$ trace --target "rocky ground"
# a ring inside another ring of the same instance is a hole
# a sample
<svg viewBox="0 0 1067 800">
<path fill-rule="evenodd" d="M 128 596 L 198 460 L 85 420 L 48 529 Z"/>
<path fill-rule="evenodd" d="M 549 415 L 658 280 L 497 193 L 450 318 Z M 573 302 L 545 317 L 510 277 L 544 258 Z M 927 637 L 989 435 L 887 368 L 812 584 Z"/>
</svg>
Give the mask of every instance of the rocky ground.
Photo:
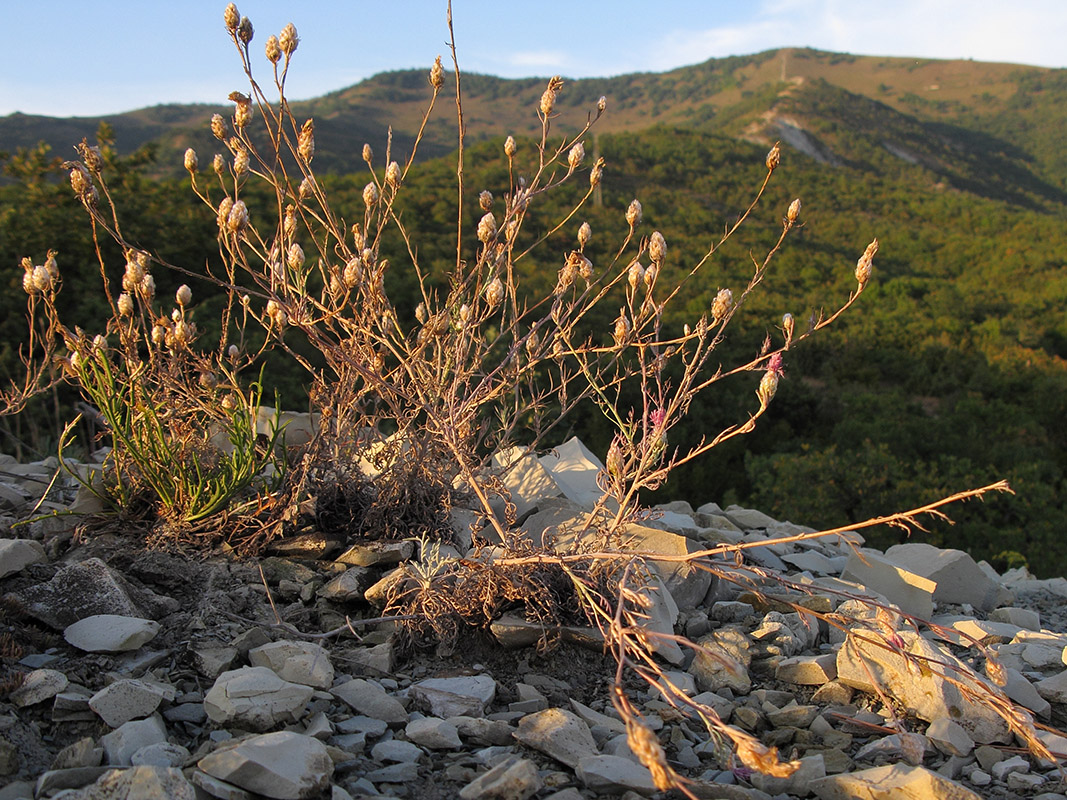
<svg viewBox="0 0 1067 800">
<path fill-rule="evenodd" d="M 43 797 L 92 798 L 548 798 L 567 800 L 605 796 L 658 796 L 649 772 L 633 754 L 609 696 L 615 667 L 592 630 L 573 628 L 547 653 L 531 645 L 541 631 L 508 614 L 486 632 L 465 634 L 451 654 L 429 651 L 400 658 L 391 624 L 368 624 L 401 563 L 458 556 L 458 549 L 420 553 L 416 542 L 364 545 L 318 542 L 316 553 L 296 548 L 255 560 L 148 550 L 120 532 L 71 538 L 80 516 L 60 516 L 12 527 L 0 536 L 0 658 L 0 800 Z M 1002 576 L 963 553 L 912 542 L 879 552 L 835 538 L 781 544 L 773 540 L 806 530 L 749 509 L 676 503 L 630 531 L 632 546 L 652 553 L 679 554 L 723 543 L 768 543 L 711 564 L 720 575 L 659 562 L 649 627 L 686 635 L 705 649 L 702 655 L 663 640 L 657 649 L 665 676 L 677 690 L 802 764 L 791 778 L 770 778 L 743 767 L 665 687 L 629 682 L 630 698 L 657 735 L 671 764 L 699 798 L 1067 798 L 1067 785 L 1054 757 L 1067 751 L 1061 736 L 1067 705 L 1067 579 L 1037 580 L 1021 569 Z M 595 490 L 596 461 L 578 442 L 515 473 L 511 480 L 526 536 L 537 543 L 547 530 L 560 542 Z M 41 511 L 62 510 L 75 498 L 51 461 L 23 465 L 0 456 L 0 502 L 11 526 L 47 491 Z M 1003 669 L 1004 694 L 978 676 L 991 652 Z M 932 623 L 913 627 L 897 614 L 878 613 L 863 597 Z M 1014 702 L 1017 730 L 990 708 L 1006 696 Z M 1053 758 L 1028 753 L 1026 738 L 1044 743 Z M 355 629 L 332 634 L 348 617 Z"/>
</svg>

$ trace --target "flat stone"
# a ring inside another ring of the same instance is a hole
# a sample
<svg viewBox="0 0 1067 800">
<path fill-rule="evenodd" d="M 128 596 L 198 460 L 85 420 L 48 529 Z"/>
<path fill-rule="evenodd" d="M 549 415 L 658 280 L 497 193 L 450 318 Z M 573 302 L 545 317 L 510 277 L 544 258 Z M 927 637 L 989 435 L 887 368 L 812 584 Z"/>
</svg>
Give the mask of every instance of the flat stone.
<svg viewBox="0 0 1067 800">
<path fill-rule="evenodd" d="M 525 800 L 540 791 L 543 785 L 536 766 L 532 761 L 516 756 L 509 756 L 469 783 L 459 793 L 461 800 Z"/>
<path fill-rule="evenodd" d="M 345 658 L 352 663 L 357 664 L 374 674 L 389 675 L 394 669 L 396 658 L 394 643 L 390 640 L 370 647 L 356 647 L 345 651 Z"/>
<path fill-rule="evenodd" d="M 989 619 L 994 621 L 1008 623 L 1024 629 L 1035 631 L 1041 631 L 1040 613 L 1030 609 L 1014 607 L 1001 607 L 990 612 Z"/>
<path fill-rule="evenodd" d="M 541 466 L 547 471 L 566 497 L 583 508 L 591 509 L 603 495 L 603 490 L 598 486 L 597 475 L 605 469 L 602 463 L 576 436 L 559 445 L 539 459 Z"/>
<path fill-rule="evenodd" d="M 284 680 L 321 689 L 327 689 L 333 684 L 334 670 L 328 652 L 321 646 L 305 642 L 287 640 L 283 640 L 263 645 L 248 651 L 250 665 L 267 667 Z"/>
<path fill-rule="evenodd" d="M 476 675 L 447 678 L 433 678 L 421 681 L 411 686 L 409 692 L 410 696 L 433 716 L 446 719 L 457 716 L 484 716 L 487 708 L 495 697 L 497 689 L 496 681 L 489 675 Z"/>
<path fill-rule="evenodd" d="M 56 670 L 46 669 L 36 669 L 25 675 L 20 686 L 11 692 L 9 696 L 12 703 L 19 708 L 30 706 L 53 698 L 67 688 L 69 681 L 65 674 Z"/>
<path fill-rule="evenodd" d="M 461 738 L 471 743 L 489 746 L 505 746 L 513 743 L 513 733 L 515 728 L 503 720 L 492 720 L 480 718 L 460 716 L 448 719 L 448 721 L 455 724 Z"/>
<path fill-rule="evenodd" d="M 119 652 L 137 650 L 157 635 L 161 627 L 156 621 L 133 617 L 102 614 L 86 617 L 66 628 L 63 633 L 65 640 L 73 646 L 87 652 Z"/>
<path fill-rule="evenodd" d="M 142 748 L 151 745 L 167 742 L 166 730 L 162 720 L 157 714 L 145 719 L 127 722 L 102 737 L 100 742 L 104 749 L 106 761 L 111 766 L 131 766 L 133 754 Z"/>
<path fill-rule="evenodd" d="M 737 628 L 724 628 L 698 640 L 699 647 L 689 669 L 701 690 L 714 692 L 727 687 L 736 693 L 746 694 L 750 691 L 752 684 L 748 669 L 751 662 L 750 648 L 751 644 L 746 634 Z"/>
<path fill-rule="evenodd" d="M 295 800 L 316 797 L 329 787 L 334 767 L 326 746 L 315 738 L 292 732 L 284 731 L 255 736 L 241 741 L 230 747 L 222 747 L 199 760 L 198 765 L 205 773 L 249 791 L 280 800 Z"/>
<path fill-rule="evenodd" d="M 599 793 L 618 794 L 628 791 L 634 791 L 647 796 L 657 792 L 651 773 L 645 766 L 630 759 L 614 755 L 590 755 L 580 759 L 575 770 L 578 777 L 589 790 Z"/>
<path fill-rule="evenodd" d="M 218 644 L 200 644 L 191 648 L 192 660 L 198 672 L 205 677 L 214 680 L 223 672 L 229 669 L 236 659 L 239 652 L 236 647 Z"/>
<path fill-rule="evenodd" d="M 375 566 L 384 568 L 396 566 L 403 561 L 409 561 L 414 553 L 414 543 L 411 539 L 397 542 L 367 542 L 358 544 L 351 547 L 335 559 L 339 563 L 360 567 Z"/>
<path fill-rule="evenodd" d="M 933 598 L 938 603 L 967 604 L 985 611 L 993 609 L 1002 598 L 1000 586 L 989 578 L 978 566 L 970 555 L 960 550 L 938 548 L 923 542 L 908 542 L 892 546 L 885 551 L 885 558 L 914 574 L 927 578 L 935 583 Z"/>
<path fill-rule="evenodd" d="M 1010 741 L 1011 735 L 1006 723 L 989 705 L 971 700 L 953 683 L 947 680 L 932 669 L 917 670 L 899 654 L 865 641 L 874 635 L 867 633 L 860 635 L 850 633 L 837 655 L 838 680 L 862 691 L 875 692 L 872 676 L 880 689 L 895 697 L 910 711 L 928 722 L 943 717 L 956 721 L 965 728 L 976 742 L 985 743 Z M 928 640 L 910 631 L 897 634 L 906 652 L 919 659 L 919 663 L 943 662 L 955 670 L 952 677 L 979 696 L 990 690 L 966 666 Z"/>
<path fill-rule="evenodd" d="M 26 567 L 33 564 L 45 562 L 47 558 L 43 545 L 34 540 L 22 539 L 1 539 L 0 544 L 0 579 L 21 571 Z"/>
<path fill-rule="evenodd" d="M 765 712 L 767 719 L 776 728 L 786 727 L 807 728 L 818 715 L 820 710 L 818 706 L 810 705 L 799 705 L 794 702 L 782 708 Z"/>
<path fill-rule="evenodd" d="M 973 646 L 972 640 L 985 644 L 1011 642 L 1021 629 L 1010 623 L 985 620 L 979 620 L 966 616 L 937 616 L 933 621 L 946 629 L 940 636 L 955 644 L 965 647 Z M 962 635 L 953 635 L 953 631 Z"/>
<path fill-rule="evenodd" d="M 204 708 L 209 718 L 222 725 L 232 724 L 254 731 L 263 731 L 280 724 L 296 722 L 302 715 L 313 693 L 312 687 L 283 680 L 267 667 L 243 667 L 220 675 L 205 697 Z"/>
<path fill-rule="evenodd" d="M 159 688 L 139 680 L 131 679 L 120 679 L 103 688 L 89 699 L 89 705 L 109 727 L 116 728 L 131 720 L 145 718 L 156 711 L 163 699 L 163 695 Z"/>
<path fill-rule="evenodd" d="M 1037 682 L 1034 686 L 1041 697 L 1050 702 L 1062 704 L 1067 702 L 1067 669 L 1053 676 Z"/>
<path fill-rule="evenodd" d="M 809 793 L 808 787 L 813 782 L 826 778 L 826 769 L 824 757 L 820 752 L 800 759 L 800 768 L 789 777 L 774 777 L 757 772 L 753 773 L 750 780 L 755 787 L 771 795 L 805 795 Z"/>
<path fill-rule="evenodd" d="M 177 601 L 134 586 L 119 574 L 113 571 L 99 558 L 90 558 L 63 568 L 47 583 L 32 586 L 6 596 L 6 601 L 21 612 L 54 629 L 61 630 L 84 618 L 99 615 L 158 618 L 179 609 Z"/>
<path fill-rule="evenodd" d="M 878 551 L 865 547 L 860 552 L 851 554 L 841 577 L 844 581 L 854 581 L 884 596 L 904 612 L 922 619 L 930 619 L 933 613 L 933 593 L 937 586 L 936 582 L 915 573 L 886 558 Z"/>
<path fill-rule="evenodd" d="M 54 769 L 46 771 L 39 776 L 29 796 L 34 797 L 46 797 L 53 793 L 65 790 L 81 789 L 90 785 L 103 776 L 113 771 L 111 767 L 103 766 L 81 767 L 62 769 Z"/>
<path fill-rule="evenodd" d="M 798 570 L 805 571 L 820 575 L 839 575 L 847 562 L 847 558 L 840 556 L 831 558 L 815 551 L 803 552 L 783 555 L 781 560 Z"/>
<path fill-rule="evenodd" d="M 964 757 L 969 756 L 973 750 L 975 745 L 974 741 L 960 725 L 946 718 L 942 717 L 931 722 L 926 732 L 926 737 L 944 754 Z"/>
<path fill-rule="evenodd" d="M 527 715 L 520 720 L 514 736 L 520 743 L 546 754 L 575 770 L 584 756 L 598 755 L 597 747 L 588 726 L 576 715 L 564 709 L 551 708 L 543 711 Z"/>
<path fill-rule="evenodd" d="M 179 768 L 183 767 L 190 757 L 190 752 L 183 746 L 168 742 L 163 742 L 145 746 L 134 752 L 131 757 L 131 765 L 136 766 L 172 767 Z"/>
<path fill-rule="evenodd" d="M 784 659 L 778 663 L 775 669 L 775 676 L 777 680 L 800 685 L 809 685 L 822 686 L 837 677 L 836 654 L 832 653 L 827 653 L 815 656 L 796 656 Z"/>
<path fill-rule="evenodd" d="M 457 750 L 463 746 L 456 724 L 450 721 L 432 717 L 427 717 L 413 720 L 406 725 L 405 732 L 407 738 L 414 743 L 430 749 Z"/>
<path fill-rule="evenodd" d="M 195 789 L 186 779 L 180 769 L 169 767 L 146 765 L 139 765 L 129 769 L 108 771 L 92 784 L 81 791 L 78 796 L 79 800 L 195 800 L 196 796 Z"/>
<path fill-rule="evenodd" d="M 419 774 L 419 766 L 414 762 L 405 762 L 390 764 L 365 774 L 364 778 L 373 783 L 407 784 L 418 780 Z"/>
<path fill-rule="evenodd" d="M 515 446 L 496 453 L 492 456 L 492 468 L 500 475 L 514 505 L 517 520 L 521 520 L 534 510 L 543 499 L 563 495 L 562 490 L 534 453 L 524 452 L 526 448 Z"/>
<path fill-rule="evenodd" d="M 822 800 L 981 800 L 980 796 L 959 784 L 925 768 L 897 763 L 854 772 L 829 776 L 812 781 L 807 788 Z"/>
<path fill-rule="evenodd" d="M 398 700 L 387 693 L 379 684 L 362 679 L 354 679 L 330 689 L 331 694 L 346 703 L 360 714 L 385 722 L 392 728 L 407 724 L 409 714 Z"/>
<path fill-rule="evenodd" d="M 96 721 L 97 717 L 88 704 L 89 695 L 74 691 L 61 692 L 54 697 L 52 711 L 52 722 Z"/>
<path fill-rule="evenodd" d="M 1042 718 L 1048 718 L 1051 713 L 1051 704 L 1041 696 L 1032 683 L 1023 675 L 1019 671 L 1009 667 L 1005 669 L 1007 679 L 1006 684 L 1002 689 L 1009 698 L 1034 712 Z"/>
<path fill-rule="evenodd" d="M 747 509 L 735 504 L 727 507 L 722 513 L 741 530 L 751 530 L 772 528 L 778 525 L 778 521 L 763 512 L 753 509 Z"/>
<path fill-rule="evenodd" d="M 416 762 L 422 757 L 423 752 L 416 744 L 396 739 L 390 739 L 378 743 L 371 749 L 371 757 L 375 760 L 381 762 L 394 762 L 399 763 Z"/>
<path fill-rule="evenodd" d="M 191 769 L 188 773 L 190 782 L 201 791 L 197 794 L 198 800 L 206 800 L 206 795 L 221 800 L 257 800 L 258 796 L 248 792 L 234 785 L 218 779 L 198 769 Z"/>
<path fill-rule="evenodd" d="M 366 567 L 356 566 L 350 568 L 321 587 L 316 594 L 320 597 L 337 602 L 364 601 L 366 591 L 377 581 L 377 573 Z"/>
<path fill-rule="evenodd" d="M 656 559 L 655 555 L 682 556 L 705 549 L 704 544 L 675 533 L 639 525 L 631 524 L 622 529 L 623 545 L 624 549 L 643 553 L 646 562 L 654 570 L 665 585 L 678 608 L 683 611 L 689 611 L 700 606 L 711 585 L 713 578 L 711 573 L 690 562 L 662 561 Z"/>
</svg>

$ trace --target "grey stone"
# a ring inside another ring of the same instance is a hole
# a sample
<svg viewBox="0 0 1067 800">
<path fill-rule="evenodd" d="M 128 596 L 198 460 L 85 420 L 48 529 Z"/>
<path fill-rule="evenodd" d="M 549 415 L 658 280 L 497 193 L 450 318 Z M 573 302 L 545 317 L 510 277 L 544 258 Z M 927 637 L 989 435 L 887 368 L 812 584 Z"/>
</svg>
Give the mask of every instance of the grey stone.
<svg viewBox="0 0 1067 800">
<path fill-rule="evenodd" d="M 926 736 L 939 750 L 947 755 L 952 755 L 964 757 L 969 755 L 973 750 L 975 744 L 973 740 L 961 726 L 949 719 L 942 717 L 931 722 L 927 729 Z"/>
<path fill-rule="evenodd" d="M 829 776 L 812 781 L 807 788 L 822 800 L 981 800 L 978 795 L 955 782 L 922 767 L 897 763 L 854 772 Z"/>
<path fill-rule="evenodd" d="M 396 739 L 390 739 L 375 744 L 371 751 L 371 757 L 375 760 L 381 762 L 391 762 L 402 763 L 418 761 L 424 753 L 416 744 Z"/>
<path fill-rule="evenodd" d="M 198 672 L 205 677 L 214 680 L 223 672 L 229 669 L 236 659 L 239 652 L 236 647 L 217 644 L 201 644 L 194 646 L 191 650 L 193 662 Z"/>
<path fill-rule="evenodd" d="M 131 757 L 131 765 L 138 766 L 174 767 L 179 768 L 183 767 L 190 757 L 188 749 L 183 746 L 167 742 L 162 742 L 145 746 L 134 752 Z"/>
<path fill-rule="evenodd" d="M 383 721 L 391 727 L 397 727 L 407 723 L 408 713 L 398 700 L 387 693 L 379 684 L 361 679 L 354 679 L 329 689 L 334 696 L 346 703 L 360 714 Z"/>
<path fill-rule="evenodd" d="M 104 753 L 103 748 L 98 746 L 92 737 L 87 736 L 72 743 L 61 750 L 56 756 L 52 763 L 51 768 L 55 770 L 91 766 L 100 766 L 102 762 Z"/>
<path fill-rule="evenodd" d="M 198 767 L 207 774 L 255 793 L 279 800 L 294 800 L 316 797 L 328 787 L 335 768 L 326 746 L 315 738 L 296 733 L 283 731 L 251 737 L 230 746 L 224 746 L 199 760 Z"/>
<path fill-rule="evenodd" d="M 134 617 L 104 614 L 85 617 L 65 628 L 63 634 L 66 641 L 73 646 L 87 652 L 120 652 L 138 649 L 156 636 L 160 629 L 160 624 L 152 620 Z"/>
<path fill-rule="evenodd" d="M 127 722 L 101 738 L 100 742 L 104 749 L 107 763 L 116 766 L 130 766 L 133 754 L 142 748 L 154 744 L 166 743 L 167 739 L 164 723 L 157 714 L 146 719 Z"/>
<path fill-rule="evenodd" d="M 747 509 L 735 504 L 728 507 L 721 513 L 742 530 L 764 529 L 772 528 L 778 525 L 778 521 L 760 511 L 753 509 Z"/>
<path fill-rule="evenodd" d="M 454 722 L 432 717 L 419 718 L 406 724 L 405 733 L 408 739 L 417 744 L 430 749 L 442 749 L 446 750 L 459 749 L 463 746 L 457 726 Z"/>
<path fill-rule="evenodd" d="M 966 604 L 987 611 L 995 607 L 1003 597 L 1001 587 L 987 576 L 967 553 L 959 550 L 938 548 L 922 542 L 908 542 L 890 547 L 885 553 L 886 559 L 901 566 L 910 572 L 931 580 L 936 584 L 933 594 L 934 601 L 943 603 Z"/>
<path fill-rule="evenodd" d="M 31 796 L 40 797 L 45 797 L 63 790 L 74 790 L 89 786 L 104 775 L 114 772 L 111 767 L 102 766 L 47 770 L 39 776 Z M 76 796 L 85 797 L 80 791 Z"/>
<path fill-rule="evenodd" d="M 534 510 L 544 498 L 561 496 L 563 492 L 552 476 L 540 462 L 535 454 L 524 452 L 526 448 L 515 446 L 493 454 L 492 465 L 495 471 L 502 475 L 502 480 L 510 495 L 511 502 L 515 505 L 516 519 L 521 520 Z"/>
<path fill-rule="evenodd" d="M 727 687 L 738 694 L 746 694 L 750 691 L 752 684 L 748 669 L 751 662 L 750 648 L 751 644 L 746 634 L 738 628 L 726 627 L 698 640 L 696 644 L 700 647 L 690 666 L 689 670 L 701 690 L 714 692 Z"/>
<path fill-rule="evenodd" d="M 995 621 L 1009 623 L 1018 627 L 1036 631 L 1041 631 L 1040 613 L 1030 609 L 1014 607 L 1001 607 L 990 612 L 989 619 Z"/>
<path fill-rule="evenodd" d="M 585 756 L 598 755 L 596 744 L 586 723 L 569 711 L 557 708 L 551 708 L 540 712 L 524 716 L 520 721 L 514 736 L 520 743 L 546 754 L 572 768 L 576 768 L 580 760 Z"/>
<path fill-rule="evenodd" d="M 543 785 L 536 766 L 532 761 L 515 756 L 510 756 L 494 766 L 487 772 L 479 776 L 461 789 L 459 795 L 462 800 L 525 800 L 538 792 Z"/>
<path fill-rule="evenodd" d="M 318 596 L 337 602 L 356 601 L 363 601 L 368 588 L 374 584 L 377 578 L 375 573 L 367 567 L 356 566 L 348 569 L 340 575 L 332 579 L 318 590 Z"/>
<path fill-rule="evenodd" d="M 787 777 L 776 777 L 754 772 L 751 777 L 752 784 L 760 790 L 772 795 L 804 795 L 808 793 L 810 783 L 826 778 L 826 769 L 823 755 L 819 753 L 806 756 L 800 760 L 800 766 L 793 774 Z"/>
<path fill-rule="evenodd" d="M 1067 703 L 1067 669 L 1053 676 L 1037 682 L 1034 686 L 1041 697 L 1050 702 L 1060 704 Z"/>
<path fill-rule="evenodd" d="M 204 709 L 213 722 L 225 725 L 232 724 L 254 731 L 267 730 L 279 724 L 295 722 L 301 717 L 313 693 L 311 687 L 284 681 L 267 667 L 244 667 L 221 674 L 204 698 Z"/>
<path fill-rule="evenodd" d="M 37 541 L 25 539 L 1 539 L 0 544 L 0 579 L 21 571 L 29 565 L 46 561 L 46 554 L 43 546 Z"/>
<path fill-rule="evenodd" d="M 566 497 L 583 508 L 591 509 L 604 493 L 597 483 L 597 476 L 605 468 L 600 461 L 576 436 L 539 458 L 540 464 L 547 471 Z"/>
<path fill-rule="evenodd" d="M 576 774 L 586 787 L 594 792 L 615 794 L 631 790 L 644 795 L 650 795 L 656 792 L 656 787 L 650 772 L 646 767 L 630 759 L 614 755 L 593 755 L 580 758 L 576 768 Z"/>
<path fill-rule="evenodd" d="M 1034 712 L 1042 718 L 1048 718 L 1051 713 L 1051 704 L 1043 698 L 1031 682 L 1017 670 L 1009 667 L 1005 669 L 1007 681 L 1002 690 L 1009 698 Z"/>
<path fill-rule="evenodd" d="M 414 543 L 411 539 L 397 542 L 389 542 L 385 541 L 360 543 L 351 547 L 335 560 L 340 563 L 357 567 L 377 566 L 383 568 L 395 566 L 404 561 L 410 560 L 414 552 Z"/>
<path fill-rule="evenodd" d="M 190 781 L 199 791 L 197 795 L 198 800 L 204 800 L 207 796 L 224 800 L 258 800 L 259 795 L 254 795 L 234 785 L 218 779 L 198 769 L 192 769 L 188 771 Z"/>
<path fill-rule="evenodd" d="M 327 689 L 333 684 L 334 670 L 327 651 L 321 646 L 305 642 L 282 640 L 257 647 L 248 652 L 249 661 L 253 667 L 260 666 L 267 667 L 284 680 L 316 688 Z"/>
<path fill-rule="evenodd" d="M 622 531 L 624 549 L 643 553 L 646 561 L 656 572 L 666 586 L 678 608 L 683 611 L 692 610 L 701 604 L 712 584 L 713 578 L 711 573 L 690 562 L 656 560 L 656 555 L 678 557 L 705 549 L 702 544 L 679 534 L 638 525 L 627 525 Z"/>
<path fill-rule="evenodd" d="M 147 590 L 136 587 L 96 557 L 62 568 L 49 582 L 33 586 L 7 595 L 7 601 L 20 611 L 50 627 L 61 630 L 84 618 L 97 615 L 108 615 L 157 618 L 177 610 L 179 606 L 173 599 L 159 596 Z"/>
<path fill-rule="evenodd" d="M 103 688 L 90 698 L 89 705 L 109 727 L 116 728 L 129 721 L 146 717 L 155 712 L 164 698 L 157 687 L 135 679 L 120 679 Z"/>
<path fill-rule="evenodd" d="M 929 620 L 933 613 L 933 593 L 937 586 L 935 582 L 913 572 L 886 558 L 876 550 L 865 548 L 851 555 L 841 576 L 843 580 L 854 581 L 883 595 L 905 613 Z"/>
<path fill-rule="evenodd" d="M 374 673 L 385 675 L 390 674 L 394 669 L 396 657 L 394 643 L 390 640 L 374 646 L 351 648 L 345 652 L 345 658 L 352 663 L 357 664 Z"/>
<path fill-rule="evenodd" d="M 784 659 L 777 664 L 775 671 L 776 680 L 802 685 L 811 685 L 822 686 L 837 677 L 836 655 L 832 653 L 827 653 L 815 656 L 796 656 Z"/>
<path fill-rule="evenodd" d="M 67 688 L 69 681 L 64 673 L 49 669 L 36 669 L 25 675 L 20 686 L 11 692 L 9 696 L 12 703 L 19 708 L 30 706 L 53 698 Z"/>
<path fill-rule="evenodd" d="M 169 767 L 146 765 L 141 765 L 123 770 L 112 770 L 103 775 L 93 784 L 82 790 L 78 796 L 79 800 L 195 800 L 195 790 L 179 769 Z"/>
<path fill-rule="evenodd" d="M 487 708 L 495 697 L 497 689 L 496 681 L 488 675 L 476 675 L 428 679 L 412 685 L 409 691 L 411 697 L 432 715 L 445 719 L 457 716 L 484 716 Z"/>
</svg>

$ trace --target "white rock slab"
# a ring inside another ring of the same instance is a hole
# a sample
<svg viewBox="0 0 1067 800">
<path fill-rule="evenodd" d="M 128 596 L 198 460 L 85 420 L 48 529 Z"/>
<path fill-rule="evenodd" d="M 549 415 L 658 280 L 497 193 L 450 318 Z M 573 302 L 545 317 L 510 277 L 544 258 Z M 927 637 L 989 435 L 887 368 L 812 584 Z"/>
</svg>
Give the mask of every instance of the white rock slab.
<svg viewBox="0 0 1067 800">
<path fill-rule="evenodd" d="M 253 666 L 263 666 L 269 668 L 284 680 L 326 690 L 333 684 L 334 670 L 327 651 L 321 646 L 306 642 L 282 640 L 251 649 L 248 653 L 249 662 Z"/>
<path fill-rule="evenodd" d="M 21 708 L 51 699 L 66 689 L 69 682 L 65 674 L 56 670 L 46 669 L 38 669 L 26 674 L 20 687 L 10 693 L 10 701 Z"/>
<path fill-rule="evenodd" d="M 314 692 L 311 687 L 282 680 L 277 674 L 265 667 L 245 667 L 222 673 L 204 698 L 204 708 L 210 720 L 223 725 L 233 724 L 254 731 L 263 731 L 280 724 L 298 722 Z"/>
<path fill-rule="evenodd" d="M 200 759 L 197 766 L 207 774 L 255 793 L 278 800 L 298 800 L 315 797 L 329 787 L 334 767 L 326 746 L 315 738 L 293 732 L 283 731 L 256 736 L 243 740 L 230 748 L 223 747 Z"/>
<path fill-rule="evenodd" d="M 118 652 L 136 650 L 154 638 L 160 630 L 160 625 L 156 621 L 132 617 L 104 614 L 87 617 L 67 627 L 63 634 L 66 641 L 73 646 L 87 652 Z"/>
<path fill-rule="evenodd" d="M 576 768 L 576 773 L 587 789 L 599 793 L 620 794 L 627 791 L 634 791 L 646 795 L 651 795 L 657 791 L 656 787 L 650 772 L 646 767 L 630 759 L 614 755 L 594 755 L 581 758 Z"/>
<path fill-rule="evenodd" d="M 391 727 L 405 725 L 408 720 L 408 713 L 402 704 L 394 697 L 388 694 L 383 687 L 374 682 L 361 679 L 353 679 L 330 689 L 331 693 L 354 709 L 360 714 L 384 722 Z"/>
<path fill-rule="evenodd" d="M 564 709 L 552 708 L 524 716 L 520 721 L 513 737 L 521 743 L 539 751 L 574 769 L 578 766 L 583 757 L 600 754 L 587 724 L 574 714 Z"/>
<path fill-rule="evenodd" d="M 120 679 L 103 688 L 89 699 L 89 705 L 109 727 L 116 728 L 132 720 L 145 718 L 156 711 L 163 699 L 163 695 L 159 689 L 139 680 L 131 679 Z"/>
<path fill-rule="evenodd" d="M 496 681 L 488 675 L 476 675 L 447 678 L 434 678 L 421 681 L 411 686 L 409 692 L 411 697 L 426 708 L 431 715 L 444 719 L 459 716 L 482 717 L 495 697 L 497 689 Z"/>
<path fill-rule="evenodd" d="M 604 470 L 603 462 L 576 437 L 574 437 L 540 458 L 540 463 L 546 470 L 568 499 L 587 509 L 592 508 L 604 493 L 597 483 L 597 475 Z"/>
<path fill-rule="evenodd" d="M 162 719 L 156 714 L 143 720 L 127 722 L 101 738 L 100 742 L 104 749 L 107 764 L 117 766 L 131 766 L 132 757 L 136 752 L 149 745 L 165 743 L 167 739 L 165 726 Z"/>
<path fill-rule="evenodd" d="M 807 788 L 821 800 L 981 800 L 980 796 L 961 785 L 925 768 L 898 763 L 854 772 L 828 776 L 811 782 Z"/>
<path fill-rule="evenodd" d="M 906 613 L 928 620 L 933 614 L 933 593 L 937 586 L 935 582 L 913 572 L 885 558 L 876 550 L 865 548 L 851 555 L 841 576 L 844 580 L 856 582 L 883 595 Z"/>
<path fill-rule="evenodd" d="M 885 552 L 885 558 L 911 572 L 933 581 L 936 585 L 933 594 L 934 600 L 941 603 L 968 604 L 986 611 L 993 609 L 1001 598 L 999 584 L 991 580 L 979 567 L 970 555 L 960 550 L 938 548 L 923 542 L 908 542 L 890 547 Z"/>
<path fill-rule="evenodd" d="M 515 756 L 510 756 L 494 766 L 490 770 L 469 783 L 459 793 L 461 800 L 525 800 L 538 792 L 543 785 L 536 766 L 532 761 Z"/>
</svg>

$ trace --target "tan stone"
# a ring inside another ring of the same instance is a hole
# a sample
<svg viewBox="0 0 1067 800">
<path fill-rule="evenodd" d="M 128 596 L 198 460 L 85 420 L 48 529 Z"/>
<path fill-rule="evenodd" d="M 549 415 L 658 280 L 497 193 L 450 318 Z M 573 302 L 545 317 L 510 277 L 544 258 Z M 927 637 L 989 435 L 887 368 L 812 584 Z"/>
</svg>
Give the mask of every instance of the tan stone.
<svg viewBox="0 0 1067 800">
<path fill-rule="evenodd" d="M 959 784 L 925 768 L 898 763 L 850 773 L 832 775 L 812 781 L 807 787 L 821 800 L 980 800 L 980 796 Z"/>
</svg>

